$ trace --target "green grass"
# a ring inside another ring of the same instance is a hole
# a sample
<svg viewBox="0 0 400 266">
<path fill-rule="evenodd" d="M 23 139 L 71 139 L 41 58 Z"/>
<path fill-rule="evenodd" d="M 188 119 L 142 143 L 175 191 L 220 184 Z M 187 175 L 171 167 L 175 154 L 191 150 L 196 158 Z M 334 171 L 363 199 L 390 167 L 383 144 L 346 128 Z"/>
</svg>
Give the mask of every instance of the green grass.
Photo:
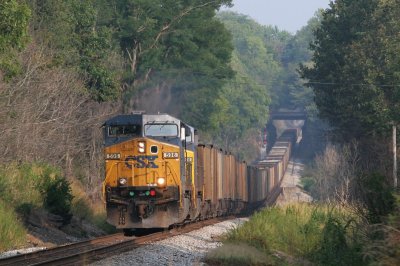
<svg viewBox="0 0 400 266">
<path fill-rule="evenodd" d="M 361 235 L 359 229 L 360 219 L 348 209 L 323 205 L 298 204 L 284 207 L 275 207 L 267 209 L 257 213 L 247 222 L 242 226 L 232 230 L 228 233 L 226 243 L 244 243 L 257 249 L 268 255 L 280 253 L 292 259 L 292 257 L 310 261 L 318 265 L 362 265 L 362 255 L 359 240 Z"/>
<path fill-rule="evenodd" d="M 11 205 L 16 207 L 21 204 L 28 203 L 34 206 L 41 206 L 43 201 L 43 195 L 38 191 L 37 187 L 38 183 L 41 179 L 41 176 L 44 170 L 40 167 L 35 165 L 19 165 L 14 163 L 9 165 L 0 167 L 0 197 L 6 202 Z"/>
<path fill-rule="evenodd" d="M 242 243 L 238 244 L 228 243 L 218 248 L 213 250 L 207 254 L 204 260 L 207 264 L 212 265 L 240 266 L 253 265 L 275 265 L 277 259 L 270 256 L 261 251 L 254 247 Z"/>
<path fill-rule="evenodd" d="M 16 213 L 12 209 L 8 208 L 4 202 L 0 200 L 0 251 L 4 251 L 13 248 L 21 246 L 25 243 L 26 237 L 26 232 L 22 224 L 17 217 Z"/>
</svg>

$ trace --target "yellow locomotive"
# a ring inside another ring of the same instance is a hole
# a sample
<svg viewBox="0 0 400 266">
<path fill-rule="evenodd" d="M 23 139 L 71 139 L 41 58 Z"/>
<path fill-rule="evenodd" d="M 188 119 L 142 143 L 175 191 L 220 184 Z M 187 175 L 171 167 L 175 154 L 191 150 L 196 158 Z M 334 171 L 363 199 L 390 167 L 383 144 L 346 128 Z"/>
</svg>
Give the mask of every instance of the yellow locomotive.
<svg viewBox="0 0 400 266">
<path fill-rule="evenodd" d="M 199 203 L 203 188 L 197 188 L 195 181 L 195 149 L 197 145 L 197 134 L 195 130 L 178 119 L 166 114 L 153 115 L 141 113 L 126 115 L 119 115 L 108 120 L 104 125 L 105 149 L 105 178 L 103 186 L 103 193 L 106 202 L 107 216 L 107 222 L 119 228 L 127 229 L 136 228 L 166 228 L 173 224 L 179 223 L 189 219 L 194 219 L 199 215 L 200 209 Z"/>
</svg>

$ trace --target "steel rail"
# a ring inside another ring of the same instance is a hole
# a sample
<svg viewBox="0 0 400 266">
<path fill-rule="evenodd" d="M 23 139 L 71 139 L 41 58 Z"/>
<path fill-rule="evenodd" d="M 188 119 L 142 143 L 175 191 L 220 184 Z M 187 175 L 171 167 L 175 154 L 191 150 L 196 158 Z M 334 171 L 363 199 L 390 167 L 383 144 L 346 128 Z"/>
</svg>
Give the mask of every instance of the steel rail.
<svg viewBox="0 0 400 266">
<path fill-rule="evenodd" d="M 11 257 L 0 259 L 0 266 L 7 265 L 7 266 L 18 265 L 83 265 L 131 250 L 140 246 L 145 245 L 151 242 L 162 240 L 173 236 L 187 233 L 200 228 L 234 218 L 233 216 L 228 216 L 226 217 L 219 217 L 194 223 L 189 223 L 175 228 L 171 230 L 159 232 L 144 236 L 138 237 L 125 237 L 122 233 L 118 234 L 110 235 L 94 239 L 57 247 Z"/>
</svg>

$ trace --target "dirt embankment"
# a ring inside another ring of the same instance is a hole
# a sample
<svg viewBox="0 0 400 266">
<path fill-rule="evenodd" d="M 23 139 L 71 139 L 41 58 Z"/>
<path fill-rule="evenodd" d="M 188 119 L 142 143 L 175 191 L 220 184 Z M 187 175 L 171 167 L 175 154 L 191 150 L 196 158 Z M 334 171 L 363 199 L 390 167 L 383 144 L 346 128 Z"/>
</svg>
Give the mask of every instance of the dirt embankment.
<svg viewBox="0 0 400 266">
<path fill-rule="evenodd" d="M 33 210 L 25 219 L 25 224 L 28 231 L 28 244 L 35 246 L 41 246 L 50 247 L 69 243 L 100 236 L 105 234 L 103 231 L 90 224 L 84 220 L 80 220 L 74 217 L 71 219 L 70 223 L 64 225 L 63 220 L 60 216 L 49 213 L 43 210 Z"/>
</svg>

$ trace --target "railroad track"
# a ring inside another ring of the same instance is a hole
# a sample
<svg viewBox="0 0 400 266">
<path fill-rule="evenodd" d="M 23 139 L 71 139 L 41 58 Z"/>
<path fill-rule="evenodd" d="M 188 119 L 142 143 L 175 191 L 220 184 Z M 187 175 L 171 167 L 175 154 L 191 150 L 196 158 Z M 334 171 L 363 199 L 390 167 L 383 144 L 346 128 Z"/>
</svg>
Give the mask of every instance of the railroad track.
<svg viewBox="0 0 400 266">
<path fill-rule="evenodd" d="M 94 239 L 48 249 L 1 259 L 0 260 L 0 266 L 7 265 L 16 265 L 20 266 L 25 265 L 83 265 L 106 258 L 107 257 L 119 254 L 123 252 L 128 251 L 151 242 L 162 240 L 173 236 L 182 234 L 199 229 L 205 226 L 210 225 L 235 218 L 231 216 L 229 217 L 220 217 L 189 224 L 170 230 L 139 237 L 125 237 L 122 233 L 110 235 Z"/>
</svg>

